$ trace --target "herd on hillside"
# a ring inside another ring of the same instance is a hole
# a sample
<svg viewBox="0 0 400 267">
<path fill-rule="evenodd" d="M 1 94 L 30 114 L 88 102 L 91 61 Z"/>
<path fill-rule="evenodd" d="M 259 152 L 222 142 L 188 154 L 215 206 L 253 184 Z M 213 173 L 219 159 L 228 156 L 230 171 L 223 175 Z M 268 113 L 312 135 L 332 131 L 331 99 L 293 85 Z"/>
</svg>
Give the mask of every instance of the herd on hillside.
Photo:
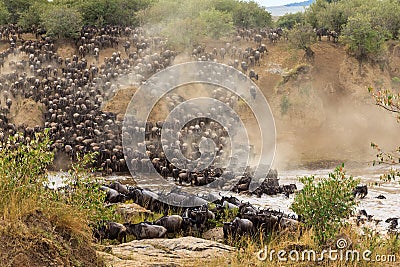
<svg viewBox="0 0 400 267">
<path fill-rule="evenodd" d="M 10 135 L 17 142 L 5 144 L 8 149 L 13 149 L 20 143 L 27 143 L 34 138 L 35 134 L 47 128 L 52 142 L 51 149 L 58 155 L 65 154 L 75 161 L 77 153 L 98 152 L 95 167 L 101 167 L 105 174 L 128 171 L 122 147 L 122 123 L 115 113 L 103 111 L 102 106 L 114 96 L 119 89 L 125 86 L 121 81 L 127 81 L 139 86 L 155 73 L 172 65 L 178 53 L 168 47 L 168 41 L 162 37 L 150 35 L 141 28 L 110 26 L 99 27 L 84 26 L 74 44 L 76 53 L 69 58 L 59 53 L 57 40 L 47 35 L 45 29 L 35 29 L 31 39 L 20 27 L 13 25 L 0 26 L 0 42 L 6 47 L 0 54 L 0 141 L 5 143 Z M 95 236 L 123 241 L 127 234 L 132 234 L 138 238 L 164 237 L 167 233 L 198 231 L 203 231 L 209 222 L 220 216 L 224 209 L 238 210 L 236 219 L 223 225 L 225 236 L 251 234 L 261 230 L 267 232 L 280 228 L 295 229 L 299 219 L 278 211 L 258 209 L 247 203 L 243 203 L 232 197 L 221 197 L 211 210 L 205 203 L 196 208 L 189 208 L 178 214 L 164 217 L 156 221 L 122 225 L 111 221 L 95 230 Z M 194 60 L 224 62 L 248 75 L 250 79 L 258 80 L 259 76 L 254 69 L 268 54 L 268 46 L 287 39 L 286 31 L 279 29 L 239 29 L 231 41 L 221 47 L 209 48 L 204 45 L 195 45 L 189 55 Z M 217 180 L 226 170 L 217 166 L 217 161 L 205 170 L 193 171 L 178 168 L 165 157 L 160 137 L 164 121 L 150 122 L 133 122 L 134 130 L 145 134 L 145 140 L 137 145 L 146 147 L 146 155 L 132 151 L 135 156 L 130 163 L 136 171 L 144 172 L 153 167 L 166 179 L 171 179 L 182 185 L 201 186 Z M 222 126 L 212 120 L 200 119 L 193 121 L 182 129 L 176 129 L 177 141 L 169 147 L 181 151 L 188 159 L 195 160 L 201 156 L 198 142 L 205 138 L 211 138 L 216 145 L 216 160 L 223 159 L 226 155 L 228 137 Z M 115 184 L 101 187 L 107 192 L 106 203 L 123 202 L 130 199 L 153 210 L 165 208 L 149 190 Z M 245 172 L 233 190 L 238 193 L 248 193 L 258 195 L 292 194 L 297 190 L 295 185 L 277 185 L 277 171 L 271 170 L 259 188 L 253 192 L 248 191 L 252 176 L 251 171 Z M 18 100 L 28 98 L 44 105 L 44 124 L 32 126 L 16 125 L 11 120 L 13 105 L 18 105 Z M 213 96 L 230 105 L 237 101 L 233 94 L 216 89 Z M 184 100 L 180 95 L 174 94 L 166 98 L 171 111 Z M 316 30 L 316 37 L 329 36 L 336 42 L 338 36 L 331 32 Z M 109 57 L 100 57 L 107 49 L 115 50 Z M 185 195 L 175 193 L 177 201 L 184 201 Z M 391 222 L 397 222 L 395 217 Z"/>
</svg>

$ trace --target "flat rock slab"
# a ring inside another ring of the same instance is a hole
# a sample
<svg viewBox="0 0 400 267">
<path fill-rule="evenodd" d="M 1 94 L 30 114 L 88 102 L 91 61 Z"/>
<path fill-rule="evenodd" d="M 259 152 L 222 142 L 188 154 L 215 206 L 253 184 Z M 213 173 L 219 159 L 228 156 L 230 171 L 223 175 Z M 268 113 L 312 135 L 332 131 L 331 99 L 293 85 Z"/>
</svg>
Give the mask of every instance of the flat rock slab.
<svg viewBox="0 0 400 267">
<path fill-rule="evenodd" d="M 110 253 L 99 252 L 99 255 L 103 257 L 107 266 L 121 267 L 130 266 L 149 266 L 153 267 L 170 266 L 193 266 L 212 261 L 215 262 L 227 262 L 228 255 L 236 250 L 235 248 L 217 242 L 194 237 L 183 237 L 172 239 L 158 239 L 136 240 L 131 242 L 113 246 L 107 246 L 106 251 Z"/>
</svg>

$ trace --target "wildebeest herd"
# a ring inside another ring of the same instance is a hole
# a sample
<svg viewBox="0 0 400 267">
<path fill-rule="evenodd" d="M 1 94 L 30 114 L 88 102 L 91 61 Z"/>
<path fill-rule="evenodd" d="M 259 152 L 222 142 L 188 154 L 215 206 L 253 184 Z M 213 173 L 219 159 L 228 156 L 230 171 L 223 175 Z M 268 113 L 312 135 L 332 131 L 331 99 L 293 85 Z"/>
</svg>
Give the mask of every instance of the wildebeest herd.
<svg viewBox="0 0 400 267">
<path fill-rule="evenodd" d="M 120 86 L 116 82 L 133 77 L 138 86 L 153 74 L 171 65 L 177 53 L 168 48 L 166 39 L 156 36 L 150 36 L 140 28 L 109 26 L 102 27 L 86 26 L 81 29 L 80 36 L 75 40 L 76 52 L 72 57 L 64 57 L 57 52 L 57 41 L 45 35 L 44 29 L 35 29 L 36 40 L 24 39 L 23 31 L 15 25 L 0 26 L 0 41 L 7 42 L 8 47 L 0 53 L 0 141 L 6 141 L 9 136 L 16 136 L 20 142 L 29 142 L 37 133 L 48 127 L 50 137 L 53 141 L 52 148 L 56 154 L 65 153 L 75 160 L 76 153 L 99 152 L 95 166 L 102 167 L 105 173 L 128 171 L 122 148 L 121 123 L 113 112 L 105 112 L 100 109 L 106 101 L 112 98 Z M 224 224 L 224 234 L 250 234 L 262 229 L 268 232 L 280 227 L 293 229 L 297 224 L 296 219 L 277 211 L 258 209 L 247 203 L 243 203 L 234 198 L 223 197 L 214 203 L 215 207 L 210 208 L 204 203 L 198 207 L 186 209 L 182 213 L 162 218 L 154 222 L 145 222 L 135 225 L 129 223 L 125 225 L 110 222 L 98 230 L 97 235 L 103 238 L 117 239 L 122 242 L 128 233 L 140 238 L 163 237 L 167 232 L 205 230 L 208 221 L 218 216 L 225 209 L 238 209 L 237 218 Z M 212 48 L 209 52 L 204 45 L 195 45 L 191 55 L 197 60 L 221 60 L 249 75 L 250 79 L 258 80 L 259 76 L 253 69 L 269 52 L 262 40 L 269 40 L 271 45 L 275 44 L 278 40 L 287 38 L 284 30 L 278 29 L 257 31 L 238 28 L 237 36 L 220 48 Z M 164 122 L 146 122 L 146 127 L 136 130 L 145 132 L 146 139 L 142 145 L 146 147 L 149 158 L 136 157 L 133 165 L 138 171 L 153 166 L 165 179 L 172 178 L 180 184 L 205 185 L 218 178 L 226 170 L 216 167 L 211 167 L 204 170 L 191 172 L 174 167 L 173 162 L 168 162 L 163 155 L 163 149 L 158 140 Z M 228 139 L 222 126 L 213 121 L 199 120 L 193 122 L 179 132 L 179 143 L 174 145 L 188 158 L 195 159 L 200 156 L 199 146 L 186 137 L 212 138 L 216 145 L 217 157 L 223 158 Z M 166 208 L 151 191 L 139 188 L 129 188 L 116 183 L 100 188 L 108 193 L 106 201 L 112 203 L 122 202 L 130 199 L 139 204 L 154 210 L 161 210 Z M 28 126 L 11 124 L 10 117 L 11 109 L 18 98 L 29 98 L 44 105 L 44 125 Z M 295 184 L 278 186 L 276 172 L 272 170 L 266 176 L 265 180 L 257 190 L 248 192 L 252 172 L 246 172 L 232 191 L 239 193 L 250 193 L 260 196 L 264 194 L 273 195 L 282 193 L 287 196 L 296 190 Z M 233 105 L 237 100 L 234 95 L 226 94 L 216 90 L 213 96 Z M 116 50 L 111 56 L 100 59 L 100 53 L 109 47 Z M 182 193 L 172 192 L 179 206 L 187 199 Z M 241 40 L 252 41 L 256 46 L 244 49 L 238 45 Z M 182 101 L 179 95 L 174 95 L 166 100 L 173 106 Z M 318 37 L 326 35 L 326 31 L 315 31 Z M 338 38 L 330 31 L 327 36 Z M 118 52 L 121 43 L 124 51 Z M 365 191 L 360 190 L 360 194 L 364 195 Z"/>
<path fill-rule="evenodd" d="M 116 202 L 132 200 L 136 203 L 153 211 L 162 212 L 171 212 L 175 214 L 171 215 L 166 215 L 152 222 L 146 221 L 135 224 L 128 222 L 121 224 L 113 222 L 107 222 L 101 227 L 94 229 L 94 236 L 99 239 L 115 239 L 121 242 L 125 241 L 128 234 L 132 235 L 137 239 L 159 238 L 166 237 L 167 233 L 174 234 L 185 234 L 202 233 L 213 226 L 212 222 L 223 217 L 226 211 L 230 210 L 235 218 L 230 222 L 225 222 L 223 225 L 224 238 L 235 237 L 245 235 L 252 235 L 261 231 L 266 234 L 279 229 L 286 229 L 293 231 L 297 229 L 298 221 L 294 215 L 289 215 L 282 212 L 269 209 L 264 209 L 256 208 L 249 203 L 245 203 L 232 196 L 222 196 L 211 204 L 204 200 L 200 200 L 199 206 L 191 208 L 183 208 L 166 204 L 157 200 L 157 195 L 149 190 L 123 185 L 118 182 L 112 182 L 107 186 L 103 186 L 103 190 L 108 190 L 106 202 Z M 168 193 L 176 198 L 186 201 L 187 196 L 183 193 L 178 191 Z"/>
<path fill-rule="evenodd" d="M 127 170 L 124 161 L 121 144 L 121 124 L 113 113 L 101 111 L 101 106 L 116 93 L 119 86 L 115 82 L 117 78 L 121 80 L 129 74 L 139 83 L 154 73 L 170 65 L 175 57 L 176 53 L 165 48 L 165 42 L 161 38 L 144 36 L 143 30 L 118 27 L 83 27 L 81 33 L 81 37 L 76 41 L 80 52 L 70 58 L 65 58 L 58 54 L 56 45 L 52 38 L 38 35 L 39 40 L 24 40 L 18 27 L 11 25 L 0 28 L 3 38 L 9 38 L 9 47 L 0 53 L 0 69 L 2 73 L 0 77 L 0 89 L 2 93 L 1 103 L 0 123 L 1 141 L 5 141 L 9 137 L 21 133 L 19 137 L 21 142 L 32 139 L 35 133 L 49 127 L 49 135 L 53 142 L 52 147 L 56 153 L 64 152 L 74 159 L 77 152 L 85 153 L 91 151 L 99 152 L 96 165 L 101 166 L 106 172 Z M 38 125 L 34 127 L 27 127 L 10 123 L 9 115 L 13 101 L 19 97 L 28 98 L 44 104 L 44 125 Z M 125 48 L 125 55 L 118 51 L 118 40 L 124 40 L 131 41 L 135 51 Z M 101 63 L 98 58 L 101 50 L 109 47 L 114 47 L 116 51 Z M 90 63 L 85 56 L 93 57 L 97 62 Z M 19 60 L 9 60 L 10 56 Z"/>
<path fill-rule="evenodd" d="M 128 171 L 122 150 L 121 123 L 113 112 L 105 112 L 101 110 L 102 105 L 111 98 L 120 87 L 120 81 L 133 79 L 138 86 L 154 73 L 171 65 L 177 53 L 168 49 L 167 40 L 158 36 L 150 36 L 140 28 L 109 26 L 102 27 L 84 26 L 75 42 L 76 54 L 70 57 L 64 57 L 58 53 L 57 42 L 46 35 L 43 29 L 34 30 L 37 40 L 26 40 L 21 28 L 14 25 L 0 26 L 0 35 L 2 42 L 8 42 L 8 48 L 0 53 L 0 89 L 2 97 L 0 99 L 0 140 L 5 141 L 8 136 L 23 133 L 18 136 L 21 142 L 32 139 L 35 133 L 49 127 L 55 153 L 65 153 L 74 159 L 77 152 L 85 153 L 92 151 L 98 152 L 96 167 L 102 167 L 105 173 Z M 259 30 L 237 29 L 237 36 L 223 46 L 207 52 L 204 45 L 196 45 L 192 54 L 197 60 L 213 60 L 219 57 L 223 60 L 227 55 L 230 66 L 240 69 L 252 79 L 258 79 L 259 75 L 251 68 L 260 64 L 260 60 L 269 52 L 262 40 L 269 40 L 274 43 L 272 36 L 277 36 L 276 39 L 286 38 L 285 31 L 279 28 Z M 29 127 L 10 123 L 10 109 L 18 97 L 29 98 L 44 104 L 44 125 Z M 159 134 L 163 122 L 149 122 L 145 129 L 138 129 L 145 131 L 148 138 Z M 217 134 L 220 147 L 226 138 L 222 135 L 220 129 L 215 128 L 203 133 L 211 135 Z M 100 52 L 108 48 L 116 49 L 112 56 L 99 60 Z M 250 46 L 243 50 L 239 45 L 240 40 L 254 41 L 255 47 Z M 201 127 L 204 131 L 202 123 L 188 126 L 185 131 L 189 134 Z M 183 142 L 179 145 L 181 150 L 188 146 L 187 151 L 199 154 L 195 147 L 193 151 L 190 143 Z M 233 95 L 226 95 L 226 102 L 234 103 L 238 99 Z M 168 100 L 172 104 L 180 102 L 179 96 L 175 96 Z M 159 167 L 160 163 L 156 160 L 151 162 Z M 118 52 L 121 43 L 124 51 Z M 166 172 L 166 168 L 161 168 L 159 172 Z M 195 178 L 186 176 L 186 181 Z M 141 162 L 142 167 L 150 163 Z M 204 184 L 199 179 L 196 184 Z M 146 146 L 151 150 L 154 146 Z"/>
</svg>

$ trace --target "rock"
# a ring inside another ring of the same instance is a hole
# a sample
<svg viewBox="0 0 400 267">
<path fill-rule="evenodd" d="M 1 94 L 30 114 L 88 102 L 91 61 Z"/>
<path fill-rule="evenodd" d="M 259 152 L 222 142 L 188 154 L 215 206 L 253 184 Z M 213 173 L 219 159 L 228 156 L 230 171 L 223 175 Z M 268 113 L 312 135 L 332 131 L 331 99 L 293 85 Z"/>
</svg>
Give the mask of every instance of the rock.
<svg viewBox="0 0 400 267">
<path fill-rule="evenodd" d="M 192 266 L 206 263 L 213 260 L 221 259 L 225 261 L 229 253 L 235 251 L 235 248 L 224 244 L 199 238 L 189 236 L 172 239 L 157 239 L 137 240 L 127 243 L 106 247 L 106 251 L 110 252 L 109 254 L 104 252 L 98 252 L 98 255 L 102 257 L 107 266 L 121 267 L 130 266 L 139 266 L 143 267 L 148 266 Z"/>
<path fill-rule="evenodd" d="M 215 227 L 217 228 L 213 228 L 205 232 L 202 237 L 203 237 L 204 239 L 211 240 L 219 242 L 223 242 L 224 238 L 223 233 L 223 227 Z"/>
<path fill-rule="evenodd" d="M 141 206 L 135 203 L 126 204 L 124 203 L 118 203 L 117 205 L 116 212 L 120 214 L 124 220 L 125 221 L 131 221 L 131 218 L 134 217 L 138 216 L 143 215 L 146 217 L 153 214 L 153 212 L 144 208 Z"/>
</svg>

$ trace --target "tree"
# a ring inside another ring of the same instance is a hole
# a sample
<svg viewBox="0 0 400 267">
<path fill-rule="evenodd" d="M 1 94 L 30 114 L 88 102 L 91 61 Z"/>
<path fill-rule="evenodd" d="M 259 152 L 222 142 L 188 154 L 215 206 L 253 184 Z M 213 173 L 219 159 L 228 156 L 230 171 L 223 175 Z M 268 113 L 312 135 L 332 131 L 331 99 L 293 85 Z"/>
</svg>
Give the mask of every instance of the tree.
<svg viewBox="0 0 400 267">
<path fill-rule="evenodd" d="M 345 2 L 340 2 L 338 3 L 334 2 L 326 6 L 326 8 L 317 15 L 321 25 L 328 29 L 333 30 L 339 34 L 341 31 L 343 27 L 347 22 L 349 14 L 346 11 Z"/>
<path fill-rule="evenodd" d="M 0 1 L 0 24 L 7 24 L 10 18 L 10 14 L 7 9 L 7 8 L 4 3 Z"/>
<path fill-rule="evenodd" d="M 18 20 L 18 25 L 22 27 L 23 29 L 28 30 L 33 30 L 33 28 L 38 26 L 41 25 L 41 17 L 40 15 L 47 9 L 49 4 L 48 2 L 44 3 L 40 2 L 37 2 L 33 4 L 26 10 L 21 14 Z"/>
<path fill-rule="evenodd" d="M 28 10 L 31 5 L 35 3 L 44 3 L 48 1 L 46 0 L 3 0 L 4 3 L 7 8 L 7 9 L 10 14 L 9 21 L 7 22 L 11 23 L 16 24 L 21 14 Z"/>
<path fill-rule="evenodd" d="M 80 30 L 82 26 L 82 16 L 75 8 L 71 8 L 63 6 L 52 6 L 47 9 L 40 17 L 43 25 L 46 29 L 48 35 L 56 36 L 60 38 L 65 38 L 74 37 L 78 35 Z"/>
<path fill-rule="evenodd" d="M 330 173 L 328 178 L 322 178 L 318 179 L 313 176 L 299 178 L 304 185 L 303 189 L 296 195 L 291 207 L 294 212 L 299 215 L 301 219 L 307 227 L 312 228 L 314 232 L 314 238 L 321 246 L 329 239 L 334 237 L 338 232 L 340 228 L 344 223 L 343 220 L 349 217 L 354 210 L 356 203 L 353 194 L 353 190 L 359 182 L 351 176 L 347 176 L 344 170 L 344 164 L 340 167 L 337 167 L 334 172 Z"/>
<path fill-rule="evenodd" d="M 383 0 L 381 4 L 377 7 L 376 14 L 373 18 L 373 24 L 376 25 L 381 25 L 384 29 L 390 33 L 393 39 L 396 39 L 398 36 L 400 28 L 400 16 L 397 14 L 400 14 L 400 3 L 399 1 L 389 0 Z"/>
<path fill-rule="evenodd" d="M 289 31 L 288 38 L 291 45 L 291 46 L 295 48 L 304 50 L 306 59 L 310 61 L 313 61 L 314 57 L 314 53 L 311 48 L 311 46 L 316 40 L 316 36 L 311 25 L 306 23 L 301 23 L 303 24 L 297 24 Z"/>
<path fill-rule="evenodd" d="M 304 13 L 302 12 L 299 12 L 295 13 L 290 13 L 279 17 L 276 23 L 277 26 L 283 28 L 291 29 L 297 24 L 305 23 L 304 22 Z"/>
<path fill-rule="evenodd" d="M 150 6 L 153 0 L 138 0 L 134 1 L 124 0 L 88 0 L 83 2 L 76 6 L 81 12 L 83 16 L 84 24 L 101 26 L 106 25 L 138 26 L 139 21 L 136 13 L 140 10 L 144 9 Z"/>
<path fill-rule="evenodd" d="M 312 28 L 317 28 L 326 27 L 326 25 L 323 25 L 320 18 L 321 18 L 320 14 L 325 11 L 328 4 L 325 0 L 317 0 L 306 9 L 305 14 L 306 22 L 312 26 Z"/>
<path fill-rule="evenodd" d="M 219 39 L 223 36 L 227 36 L 233 32 L 233 21 L 232 16 L 230 13 L 219 11 L 215 9 L 210 9 L 212 10 L 207 10 L 200 12 L 199 17 L 199 25 L 204 25 L 199 27 L 201 27 L 205 30 L 204 34 L 215 39 Z"/>
<path fill-rule="evenodd" d="M 256 27 L 272 26 L 272 21 L 270 13 L 253 1 L 248 2 L 235 0 L 219 0 L 215 1 L 209 0 L 159 0 L 148 8 L 140 11 L 140 21 L 153 30 L 167 37 L 170 43 L 174 45 L 190 47 L 201 42 L 204 37 L 219 38 L 233 32 L 233 26 Z"/>
<path fill-rule="evenodd" d="M 384 51 L 384 43 L 389 36 L 388 32 L 379 26 L 373 26 L 371 22 L 371 17 L 367 14 L 356 14 L 348 19 L 348 21 L 344 28 L 342 33 L 344 42 L 347 44 L 347 48 L 348 52 L 358 59 L 360 63 L 360 72 L 361 68 L 362 61 L 367 59 L 368 57 L 373 58 L 377 56 Z"/>
<path fill-rule="evenodd" d="M 246 2 L 244 1 L 239 1 L 236 6 L 232 13 L 235 25 L 240 27 L 251 28 L 260 28 L 269 26 L 273 26 L 271 14 L 262 7 L 257 3 L 253 1 Z"/>
</svg>

